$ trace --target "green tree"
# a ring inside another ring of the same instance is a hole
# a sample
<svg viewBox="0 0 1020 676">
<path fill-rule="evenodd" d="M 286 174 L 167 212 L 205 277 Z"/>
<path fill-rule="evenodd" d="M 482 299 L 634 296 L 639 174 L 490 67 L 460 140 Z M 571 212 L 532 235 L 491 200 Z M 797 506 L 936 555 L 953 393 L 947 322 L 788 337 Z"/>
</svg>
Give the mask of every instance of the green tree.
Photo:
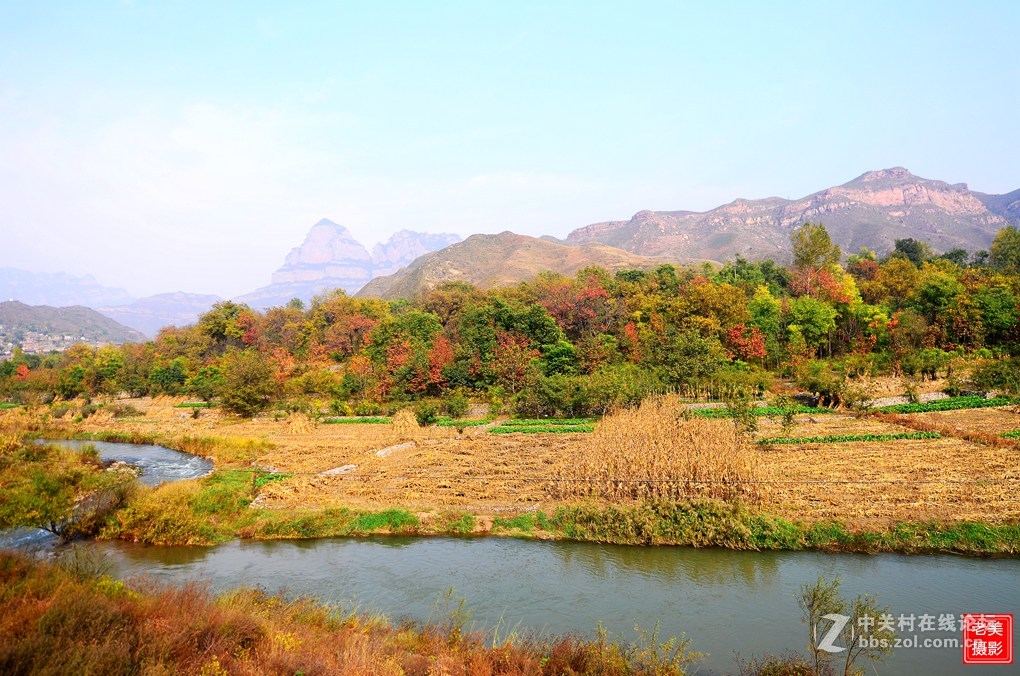
<svg viewBox="0 0 1020 676">
<path fill-rule="evenodd" d="M 57 384 L 57 392 L 63 399 L 71 399 L 86 394 L 88 391 L 86 380 L 87 368 L 81 364 L 75 364 L 61 370 L 58 375 Z"/>
<path fill-rule="evenodd" d="M 716 336 L 704 336 L 693 330 L 678 331 L 674 329 L 668 329 L 663 337 L 651 339 L 648 349 L 654 363 L 659 366 L 663 381 L 668 385 L 694 387 L 711 377 L 728 361 L 725 350 Z"/>
<path fill-rule="evenodd" d="M 104 471 L 94 449 L 78 452 L 37 444 L 23 444 L 19 440 L 0 440 L 0 484 L 3 488 L 3 497 L 0 501 L 0 530 L 18 527 L 40 528 L 66 539 L 93 533 L 101 526 L 104 516 L 122 505 L 134 481 L 134 475 L 128 472 Z"/>
<path fill-rule="evenodd" d="M 938 317 L 945 314 L 955 298 L 966 290 L 963 285 L 949 270 L 929 264 L 924 267 L 915 291 L 914 306 L 929 322 L 933 321 Z"/>
<path fill-rule="evenodd" d="M 955 248 L 942 254 L 941 258 L 946 260 L 961 268 L 966 267 L 970 256 L 966 250 L 961 248 Z"/>
<path fill-rule="evenodd" d="M 894 250 L 889 256 L 895 258 L 903 258 L 913 263 L 915 267 L 919 267 L 931 257 L 931 250 L 927 243 L 912 238 L 896 239 L 894 245 Z"/>
<path fill-rule="evenodd" d="M 189 392 L 199 397 L 208 403 L 216 395 L 223 383 L 223 379 L 220 368 L 215 366 L 209 366 L 201 369 L 187 381 L 186 388 Z"/>
<path fill-rule="evenodd" d="M 187 376 L 186 367 L 183 359 L 178 357 L 168 363 L 155 367 L 150 374 L 150 380 L 153 386 L 158 392 L 173 395 L 178 394 L 187 380 Z"/>
<path fill-rule="evenodd" d="M 809 296 L 803 296 L 795 299 L 790 306 L 791 325 L 787 328 L 793 330 L 795 326 L 809 346 L 817 348 L 824 342 L 835 327 L 835 321 L 838 314 L 837 310 L 827 303 Z"/>
<path fill-rule="evenodd" d="M 823 224 L 806 222 L 799 228 L 792 232 L 791 239 L 793 250 L 794 266 L 799 269 L 816 268 L 822 268 L 838 264 L 842 256 L 840 247 L 832 241 L 828 232 Z"/>
<path fill-rule="evenodd" d="M 1002 269 L 1013 274 L 1020 274 L 1020 230 L 1015 226 L 1008 226 L 998 232 L 993 242 L 990 252 L 990 262 L 993 267 Z"/>
<path fill-rule="evenodd" d="M 220 385 L 220 401 L 224 408 L 243 417 L 251 417 L 268 407 L 275 388 L 273 365 L 254 349 L 229 351 L 224 357 L 222 364 L 222 381 Z"/>
<path fill-rule="evenodd" d="M 996 344 L 1008 342 L 1012 337 L 1020 322 L 1020 299 L 1006 287 L 983 287 L 974 292 L 972 297 L 982 316 L 982 325 L 984 329 L 986 341 L 990 344 Z"/>
<path fill-rule="evenodd" d="M 538 365 L 541 371 L 548 376 L 559 374 L 572 375 L 577 373 L 577 351 L 571 343 L 565 340 L 561 340 L 554 344 L 543 346 L 541 350 L 541 358 Z"/>
</svg>

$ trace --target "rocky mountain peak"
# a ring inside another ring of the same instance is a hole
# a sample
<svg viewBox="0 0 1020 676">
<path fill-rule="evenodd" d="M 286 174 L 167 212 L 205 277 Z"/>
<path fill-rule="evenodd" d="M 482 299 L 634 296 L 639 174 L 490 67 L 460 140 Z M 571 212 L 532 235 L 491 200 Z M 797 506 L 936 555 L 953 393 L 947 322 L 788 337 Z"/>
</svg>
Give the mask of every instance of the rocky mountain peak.
<svg viewBox="0 0 1020 676">
<path fill-rule="evenodd" d="M 358 242 L 346 228 L 327 219 L 322 219 L 311 228 L 301 246 L 292 250 L 286 257 L 284 266 L 273 275 L 273 282 L 277 281 L 277 276 L 281 274 L 280 281 L 287 281 L 290 269 L 325 264 L 336 261 L 354 261 L 370 263 L 371 256 L 362 244 Z"/>
<path fill-rule="evenodd" d="M 269 285 L 234 299 L 258 308 L 284 304 L 294 297 L 307 301 L 324 291 L 338 288 L 353 294 L 374 277 L 391 273 L 407 265 L 420 256 L 460 241 L 460 236 L 449 234 L 431 234 L 402 230 L 391 236 L 387 242 L 376 245 L 371 254 L 350 232 L 346 227 L 324 218 L 312 226 L 301 245 L 288 253 L 283 265 L 273 274 Z"/>
<path fill-rule="evenodd" d="M 789 254 L 789 231 L 806 221 L 822 221 L 836 242 L 850 252 L 863 246 L 883 252 L 891 249 L 895 240 L 908 237 L 923 240 L 939 251 L 961 248 L 972 251 L 989 246 L 999 228 L 1020 215 L 1020 203 L 1015 194 L 987 195 L 970 191 L 964 183 L 955 184 L 918 177 L 903 167 L 893 167 L 865 173 L 850 181 L 797 199 L 739 199 L 703 213 L 679 211 L 639 212 L 628 221 L 602 222 L 579 228 L 568 235 L 565 241 L 570 244 L 600 242 L 642 255 L 664 256 L 682 262 L 705 259 L 721 261 L 738 254 L 752 260 L 769 257 L 784 261 Z"/>
<path fill-rule="evenodd" d="M 446 233 L 435 234 L 414 232 L 406 229 L 393 234 L 387 242 L 376 244 L 372 252 L 373 271 L 375 276 L 390 274 L 410 263 L 420 256 L 461 241 L 458 235 Z"/>
<path fill-rule="evenodd" d="M 897 181 L 916 181 L 921 180 L 904 167 L 893 167 L 891 168 L 866 172 L 850 183 L 865 183 L 890 180 Z"/>
</svg>

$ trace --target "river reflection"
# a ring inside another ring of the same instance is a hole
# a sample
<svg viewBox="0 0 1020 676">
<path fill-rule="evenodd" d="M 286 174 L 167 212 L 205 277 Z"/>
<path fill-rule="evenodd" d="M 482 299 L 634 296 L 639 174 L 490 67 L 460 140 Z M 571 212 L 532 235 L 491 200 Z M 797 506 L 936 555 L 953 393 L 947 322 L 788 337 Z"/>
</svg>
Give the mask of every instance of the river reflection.
<svg viewBox="0 0 1020 676">
<path fill-rule="evenodd" d="M 554 553 L 561 558 L 566 569 L 580 569 L 601 578 L 619 573 L 657 580 L 667 579 L 692 581 L 700 585 L 730 585 L 737 583 L 757 587 L 777 580 L 778 566 L 776 558 L 768 554 L 746 552 L 742 553 L 714 548 L 685 549 L 685 555 L 677 556 L 677 547 L 652 547 L 619 547 L 555 548 Z"/>
<path fill-rule="evenodd" d="M 741 552 L 712 548 L 636 547 L 494 538 L 382 538 L 227 543 L 214 548 L 162 548 L 102 542 L 95 546 L 108 553 L 120 575 L 146 574 L 171 583 L 197 579 L 220 591 L 247 584 L 294 595 L 309 595 L 344 608 L 383 613 L 391 618 L 430 619 L 441 596 L 452 587 L 456 596 L 464 598 L 478 628 L 515 627 L 540 633 L 591 632 L 600 623 L 612 632 L 633 638 L 635 625 L 650 629 L 658 622 L 663 635 L 688 634 L 695 649 L 710 653 L 703 666 L 728 673 L 736 669 L 733 653 L 738 647 L 742 655 L 802 649 L 805 632 L 794 597 L 800 586 L 821 576 L 842 578 L 844 597 L 873 592 L 896 614 L 1020 611 L 1020 561 L 1013 559 L 982 559 L 947 556 L 838 555 L 809 552 Z M 879 673 L 957 673 L 960 662 L 959 649 L 899 650 Z"/>
</svg>

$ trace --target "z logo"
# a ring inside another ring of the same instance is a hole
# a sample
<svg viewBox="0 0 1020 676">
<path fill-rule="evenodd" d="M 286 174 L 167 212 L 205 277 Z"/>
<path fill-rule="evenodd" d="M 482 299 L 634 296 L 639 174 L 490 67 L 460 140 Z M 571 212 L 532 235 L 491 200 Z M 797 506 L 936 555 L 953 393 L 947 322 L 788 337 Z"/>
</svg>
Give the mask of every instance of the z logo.
<svg viewBox="0 0 1020 676">
<path fill-rule="evenodd" d="M 851 618 L 841 614 L 827 614 L 822 616 L 822 619 L 831 620 L 833 625 L 817 644 L 817 649 L 832 653 L 838 653 L 847 649 L 833 644 Z M 815 636 L 817 641 L 817 626 L 815 629 Z"/>
</svg>

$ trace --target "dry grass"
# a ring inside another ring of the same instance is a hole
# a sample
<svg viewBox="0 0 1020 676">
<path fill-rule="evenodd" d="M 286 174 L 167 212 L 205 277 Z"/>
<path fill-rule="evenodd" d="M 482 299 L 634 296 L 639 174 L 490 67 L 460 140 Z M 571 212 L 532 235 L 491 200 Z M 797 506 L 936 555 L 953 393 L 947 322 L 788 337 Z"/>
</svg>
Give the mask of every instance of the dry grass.
<svg viewBox="0 0 1020 676">
<path fill-rule="evenodd" d="M 913 417 L 919 420 L 925 420 L 937 425 L 947 425 L 962 431 L 997 435 L 1020 428 L 1020 411 L 1015 407 L 975 409 L 938 412 L 923 414 L 914 414 Z"/>
<path fill-rule="evenodd" d="M 456 510 L 482 515 L 499 515 L 536 508 L 548 510 L 585 494 L 598 502 L 621 502 L 645 495 L 724 492 L 758 491 L 764 510 L 808 521 L 835 517 L 852 525 L 871 526 L 898 520 L 937 519 L 948 521 L 975 519 L 998 523 L 1020 521 L 1020 451 L 1015 440 L 997 447 L 953 437 L 954 430 L 997 440 L 999 430 L 1020 428 L 1020 416 L 1007 409 L 988 409 L 902 416 L 818 416 L 798 415 L 791 437 L 906 432 L 918 426 L 935 425 L 945 439 L 754 447 L 729 457 L 724 450 L 736 443 L 730 420 L 680 421 L 671 407 L 662 403 L 654 413 L 624 412 L 600 422 L 593 434 L 488 434 L 484 428 L 466 428 L 461 435 L 454 428 L 419 427 L 408 412 L 405 424 L 315 425 L 302 434 L 291 418 L 242 420 L 204 411 L 198 419 L 164 401 L 133 400 L 128 402 L 146 412 L 145 418 L 80 423 L 59 422 L 66 430 L 154 436 L 177 448 L 214 457 L 218 465 L 255 466 L 295 475 L 264 485 L 258 505 L 274 508 L 347 506 L 356 509 L 403 507 L 422 514 Z M 0 412 L 9 429 L 38 429 L 39 415 L 15 410 Z M 784 436 L 778 423 L 762 418 L 759 436 Z M 593 478 L 604 485 L 593 490 L 580 483 L 550 482 L 549 478 Z M 605 481 L 620 471 L 630 472 L 636 482 L 614 487 Z M 353 464 L 358 469 L 340 476 L 315 476 L 322 471 Z M 795 483 L 748 484 L 747 477 Z M 382 458 L 375 451 L 410 442 Z M 663 485 L 641 482 L 650 478 L 667 480 Z M 725 483 L 705 483 L 713 476 L 722 476 Z M 152 418 L 152 405 L 164 416 Z"/>
<path fill-rule="evenodd" d="M 1020 502 L 1016 499 L 1020 484 L 1020 453 L 949 438 L 934 440 L 902 440 L 876 443 L 812 444 L 771 447 L 764 456 L 764 465 L 785 483 L 775 483 L 771 502 L 775 511 L 808 520 L 834 518 L 857 525 L 878 526 L 901 520 L 936 520 L 948 522 L 971 520 L 1005 523 L 1020 520 Z"/>
<path fill-rule="evenodd" d="M 816 416 L 806 415 L 797 416 L 795 424 L 788 435 L 779 422 L 769 419 L 761 419 L 759 423 L 758 438 L 779 437 L 799 438 L 848 434 L 890 434 L 908 431 L 898 424 L 880 421 L 869 417 L 857 417 L 850 415 L 833 414 Z"/>
<path fill-rule="evenodd" d="M 421 429 L 418 423 L 415 415 L 411 410 L 403 409 L 393 416 L 390 424 L 395 434 L 401 437 L 405 437 L 411 441 L 417 436 Z"/>
<path fill-rule="evenodd" d="M 454 611 L 427 626 L 391 625 L 382 618 L 343 613 L 306 598 L 286 599 L 255 590 L 242 590 L 216 598 L 200 587 L 167 588 L 143 580 L 130 587 L 85 568 L 76 575 L 7 552 L 0 555 L 0 672 L 60 674 L 327 674 L 435 674 L 492 675 L 599 673 L 609 676 L 636 673 L 646 652 L 607 641 L 585 641 L 570 636 L 546 641 L 516 640 L 468 630 L 465 616 Z M 679 673 L 684 664 L 698 657 L 689 651 L 679 654 L 672 670 L 658 673 Z"/>
<path fill-rule="evenodd" d="M 585 444 L 573 446 L 552 488 L 557 498 L 594 497 L 612 501 L 623 501 L 649 498 L 660 499 L 711 498 L 758 501 L 762 496 L 765 484 L 757 483 L 764 478 L 755 461 L 760 452 L 736 428 L 731 421 L 684 417 L 679 397 L 667 396 L 646 400 L 639 408 L 619 411 L 603 420 Z"/>
<path fill-rule="evenodd" d="M 299 476 L 264 487 L 262 504 L 274 507 L 300 507 L 344 504 L 365 507 L 403 505 L 425 510 L 455 507 L 484 511 L 500 511 L 520 506 L 532 506 L 547 500 L 545 485 L 570 448 L 578 445 L 580 435 L 489 435 L 482 433 L 459 436 L 452 429 L 422 428 L 411 447 L 402 446 L 382 459 L 375 451 L 389 446 L 403 437 L 394 437 L 387 425 L 357 425 L 364 438 L 341 440 L 347 444 L 360 444 L 365 450 L 336 450 L 327 455 L 331 468 L 355 463 L 357 470 L 341 476 Z M 282 450 L 274 453 L 273 468 L 287 468 L 292 465 L 279 456 Z M 324 445 L 322 439 L 308 439 L 309 443 Z"/>
<path fill-rule="evenodd" d="M 856 378 L 850 381 L 855 386 L 866 392 L 873 398 L 882 398 L 903 396 L 909 387 L 913 387 L 918 394 L 925 394 L 942 392 L 949 385 L 945 379 L 926 380 L 922 381 L 915 378 L 888 376 L 876 377 Z"/>
</svg>

